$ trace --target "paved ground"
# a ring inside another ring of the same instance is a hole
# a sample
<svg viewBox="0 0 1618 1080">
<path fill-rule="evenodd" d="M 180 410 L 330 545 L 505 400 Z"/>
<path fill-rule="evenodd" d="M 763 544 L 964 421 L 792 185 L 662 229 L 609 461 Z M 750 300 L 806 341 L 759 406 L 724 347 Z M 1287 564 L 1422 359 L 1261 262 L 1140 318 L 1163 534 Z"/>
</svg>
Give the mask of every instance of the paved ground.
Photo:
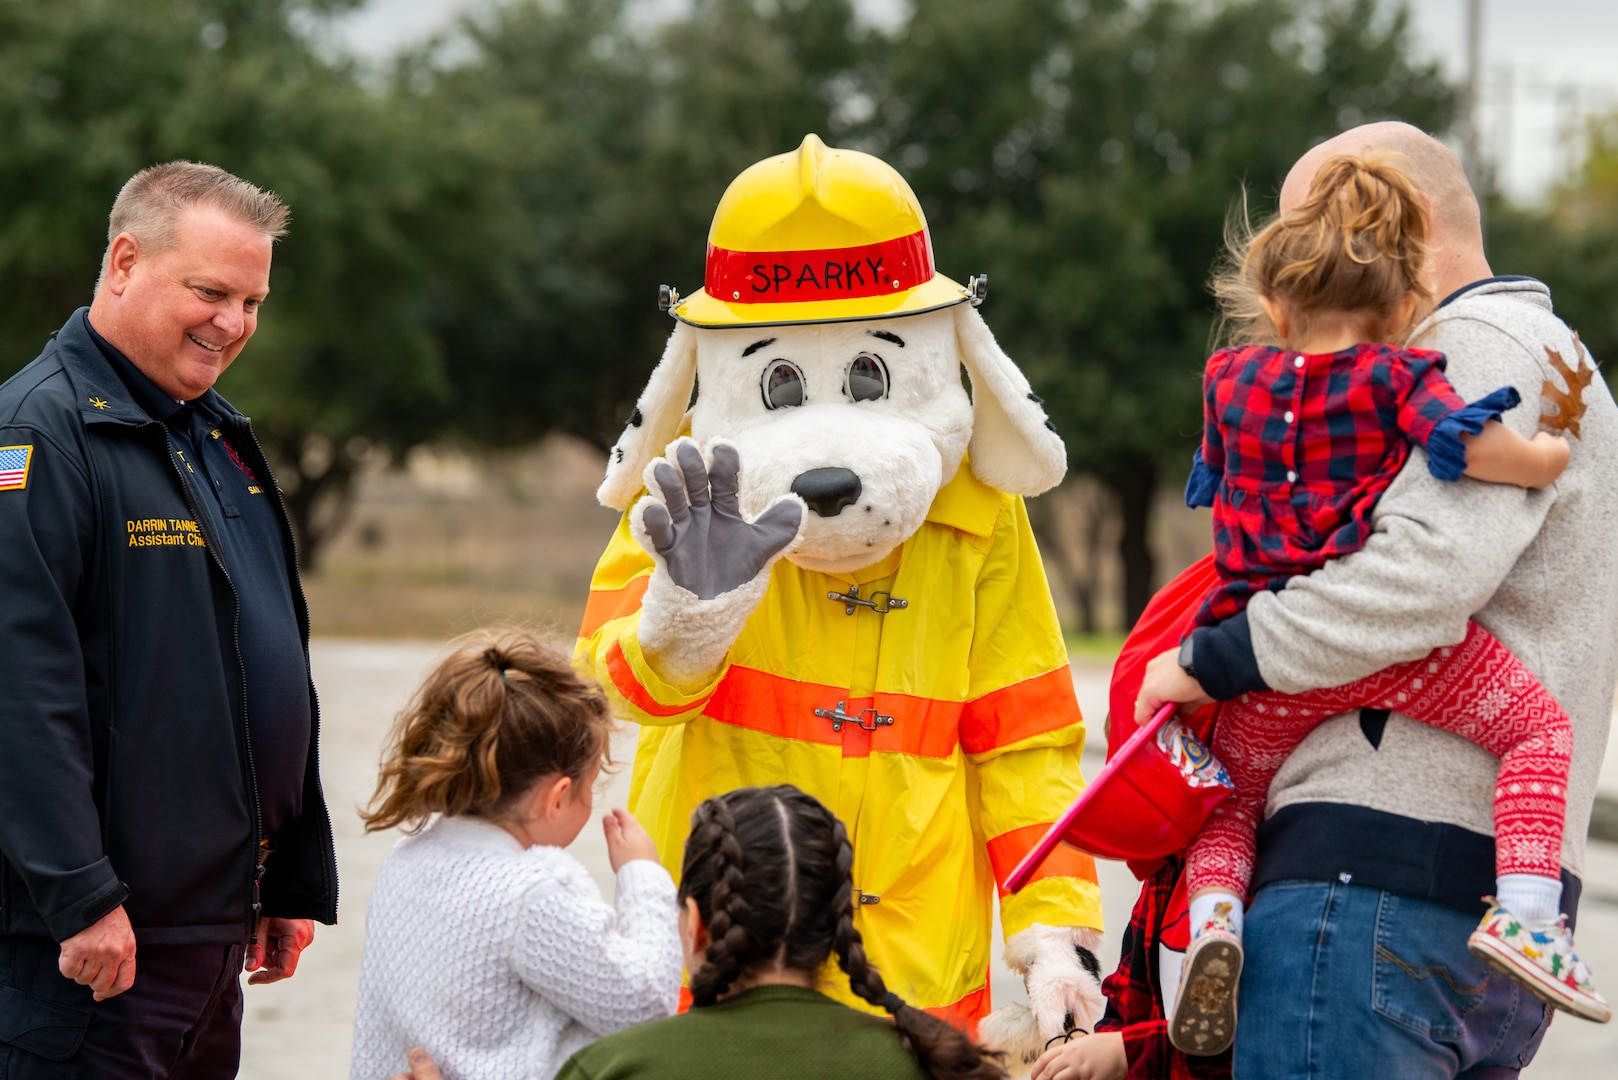
<svg viewBox="0 0 1618 1080">
<path fill-rule="evenodd" d="M 246 1080 L 321 1080 L 347 1074 L 354 1003 L 363 942 L 365 905 L 377 868 L 396 837 L 391 833 L 365 837 L 353 811 L 371 793 L 379 748 L 391 721 L 435 655 L 436 644 L 316 641 L 312 655 L 323 704 L 323 774 L 335 822 L 343 882 L 339 927 L 321 929 L 296 978 L 270 987 L 248 987 L 242 1077 Z M 1612 996 L 1618 989 L 1618 845 L 1595 843 L 1589 856 L 1579 938 L 1581 950 Z M 1528 1075 L 1545 1080 L 1587 1080 L 1609 1074 L 1618 1057 L 1618 1022 L 1602 1027 L 1563 1018 L 1556 1022 Z M 1102 862 L 1100 875 L 1109 928 L 1105 960 L 1117 958 L 1118 938 L 1136 894 L 1136 884 L 1121 864 Z M 1085 715 L 1098 719 L 1105 714 L 1105 669 L 1088 669 L 1075 676 Z M 574 847 L 608 893 L 612 887 L 601 836 L 592 827 Z M 997 1001 L 1024 999 L 1021 986 L 996 960 L 993 989 Z M 1604 794 L 1618 797 L 1618 739 L 1608 749 L 1603 775 Z M 627 792 L 626 770 L 610 780 L 597 803 L 623 806 Z M 1090 776 L 1101 762 L 1098 756 L 1085 762 Z"/>
</svg>

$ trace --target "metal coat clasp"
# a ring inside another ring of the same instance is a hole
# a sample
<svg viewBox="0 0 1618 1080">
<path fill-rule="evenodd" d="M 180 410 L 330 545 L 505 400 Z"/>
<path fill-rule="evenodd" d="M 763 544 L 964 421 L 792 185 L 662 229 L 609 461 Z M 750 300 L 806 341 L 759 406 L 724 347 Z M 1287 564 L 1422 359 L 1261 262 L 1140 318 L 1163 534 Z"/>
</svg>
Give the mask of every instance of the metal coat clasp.
<svg viewBox="0 0 1618 1080">
<path fill-rule="evenodd" d="M 819 717 L 832 719 L 834 732 L 840 733 L 843 725 L 852 722 L 863 731 L 874 732 L 878 727 L 894 725 L 894 716 L 881 714 L 873 708 L 866 708 L 855 714 L 845 713 L 846 701 L 839 701 L 834 709 L 816 708 L 813 713 Z"/>
<path fill-rule="evenodd" d="M 835 591 L 828 592 L 827 598 L 843 602 L 845 606 L 845 614 L 853 615 L 857 607 L 866 607 L 878 614 L 885 614 L 894 609 L 903 609 L 909 606 L 908 600 L 895 597 L 885 591 L 877 591 L 868 598 L 860 597 L 859 585 L 852 585 L 845 594 Z"/>
</svg>

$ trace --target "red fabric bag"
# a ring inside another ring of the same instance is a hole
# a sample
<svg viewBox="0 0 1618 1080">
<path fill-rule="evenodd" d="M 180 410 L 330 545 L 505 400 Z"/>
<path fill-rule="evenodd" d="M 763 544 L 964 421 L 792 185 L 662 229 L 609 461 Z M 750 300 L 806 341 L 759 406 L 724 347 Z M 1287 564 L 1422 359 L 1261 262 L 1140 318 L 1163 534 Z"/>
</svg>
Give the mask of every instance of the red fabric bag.
<svg viewBox="0 0 1618 1080">
<path fill-rule="evenodd" d="M 1206 706 L 1184 721 L 1175 719 L 1173 707 L 1165 706 L 1143 729 L 1134 724 L 1134 707 L 1149 659 L 1176 647 L 1192 628 L 1195 614 L 1218 580 L 1211 554 L 1189 567 L 1155 595 L 1128 636 L 1115 665 L 1109 689 L 1108 760 L 1089 785 L 1008 878 L 1007 889 L 1015 892 L 1061 841 L 1100 857 L 1127 860 L 1138 877 L 1148 876 L 1162 857 L 1183 850 L 1231 788 L 1228 777 L 1206 747 L 1218 706 Z"/>
</svg>

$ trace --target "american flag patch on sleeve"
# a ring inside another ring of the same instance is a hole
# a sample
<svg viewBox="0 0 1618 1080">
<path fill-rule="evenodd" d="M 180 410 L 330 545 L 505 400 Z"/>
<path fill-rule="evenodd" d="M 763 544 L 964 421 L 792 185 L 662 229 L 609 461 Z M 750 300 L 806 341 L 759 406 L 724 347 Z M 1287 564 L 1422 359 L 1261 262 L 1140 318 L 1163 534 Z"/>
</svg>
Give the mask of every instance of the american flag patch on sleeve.
<svg viewBox="0 0 1618 1080">
<path fill-rule="evenodd" d="M 0 446 L 0 491 L 19 490 L 26 487 L 33 447 L 30 445 Z"/>
</svg>

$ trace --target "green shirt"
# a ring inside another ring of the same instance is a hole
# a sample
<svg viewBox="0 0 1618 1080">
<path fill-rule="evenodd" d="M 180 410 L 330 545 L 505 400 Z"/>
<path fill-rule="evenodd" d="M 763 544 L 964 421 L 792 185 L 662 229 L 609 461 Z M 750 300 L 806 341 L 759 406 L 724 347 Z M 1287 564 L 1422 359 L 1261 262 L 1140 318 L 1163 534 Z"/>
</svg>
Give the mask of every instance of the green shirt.
<svg viewBox="0 0 1618 1080">
<path fill-rule="evenodd" d="M 666 1080 L 747 1080 L 804 1077 L 847 1076 L 867 1080 L 922 1080 L 924 1075 L 889 1021 L 855 1010 L 811 989 L 771 984 L 745 991 L 714 1004 L 608 1036 L 578 1051 L 563 1066 L 556 1080 L 627 1080 L 651 1076 Z"/>
</svg>

